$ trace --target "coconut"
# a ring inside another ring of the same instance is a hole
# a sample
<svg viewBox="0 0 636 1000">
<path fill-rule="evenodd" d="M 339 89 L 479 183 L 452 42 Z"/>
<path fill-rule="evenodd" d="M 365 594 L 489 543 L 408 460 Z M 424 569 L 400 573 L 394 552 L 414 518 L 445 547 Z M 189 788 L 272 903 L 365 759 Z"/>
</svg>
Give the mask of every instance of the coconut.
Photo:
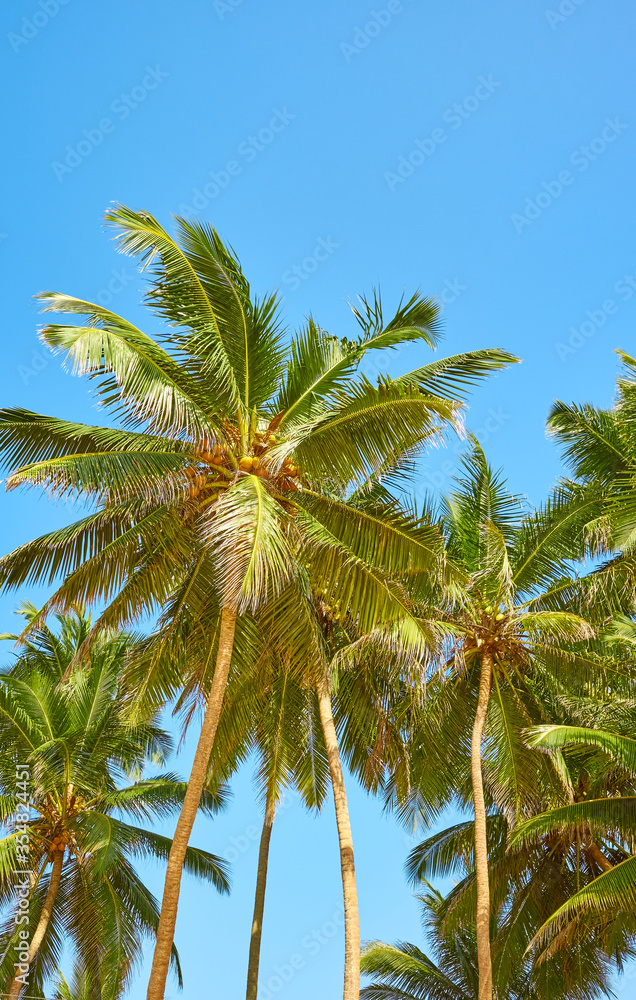
<svg viewBox="0 0 636 1000">
<path fill-rule="evenodd" d="M 239 467 L 241 471 L 248 472 L 252 470 L 253 462 L 253 458 L 250 456 L 246 456 L 241 459 L 239 463 Z"/>
</svg>

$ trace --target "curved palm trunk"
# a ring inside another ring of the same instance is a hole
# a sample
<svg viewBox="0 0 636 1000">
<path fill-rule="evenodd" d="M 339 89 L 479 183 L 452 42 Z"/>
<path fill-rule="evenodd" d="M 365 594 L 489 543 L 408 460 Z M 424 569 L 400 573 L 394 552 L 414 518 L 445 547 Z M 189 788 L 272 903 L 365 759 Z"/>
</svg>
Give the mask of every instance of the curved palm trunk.
<svg viewBox="0 0 636 1000">
<path fill-rule="evenodd" d="M 325 685 L 318 691 L 320 717 L 324 735 L 333 790 L 339 840 L 344 903 L 345 954 L 344 985 L 343 1000 L 358 1000 L 360 985 L 360 943 L 359 916 L 353 845 L 343 772 L 332 711 L 330 695 Z"/>
<path fill-rule="evenodd" d="M 168 860 L 154 954 L 146 1000 L 163 1000 L 170 961 L 175 929 L 183 865 L 190 836 L 198 810 L 224 698 L 233 647 L 237 612 L 224 607 L 221 615 L 219 644 L 214 674 L 199 739 L 185 796 L 177 824 Z"/>
<path fill-rule="evenodd" d="M 492 676 L 492 658 L 490 654 L 484 653 L 481 660 L 481 673 L 477 709 L 473 728 L 471 746 L 471 768 L 474 804 L 475 830 L 475 861 L 477 892 L 476 917 L 476 929 L 479 982 L 479 1000 L 492 1000 L 493 994 L 492 966 L 490 944 L 490 899 L 488 861 L 486 816 L 481 759 L 481 745 L 490 695 Z"/>
<path fill-rule="evenodd" d="M 246 994 L 246 1000 L 257 1000 L 259 968 L 265 897 L 268 871 L 269 849 L 272 830 L 275 814 L 275 804 L 274 797 L 268 789 L 267 801 L 260 843 L 257 874 L 253 920 L 251 933 Z"/>
<path fill-rule="evenodd" d="M 64 851 L 55 851 L 49 886 L 40 917 L 29 947 L 28 956 L 29 967 L 41 945 L 50 921 L 56 897 L 59 889 L 64 859 Z M 17 978 L 20 973 L 16 973 L 7 995 L 9 1000 L 17 1000 L 24 984 Z"/>
</svg>

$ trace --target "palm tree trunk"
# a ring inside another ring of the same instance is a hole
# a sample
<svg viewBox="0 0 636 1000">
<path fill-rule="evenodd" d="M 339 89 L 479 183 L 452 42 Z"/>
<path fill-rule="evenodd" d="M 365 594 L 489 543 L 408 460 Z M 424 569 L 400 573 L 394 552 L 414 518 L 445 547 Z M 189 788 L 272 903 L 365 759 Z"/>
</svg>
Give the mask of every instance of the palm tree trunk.
<svg viewBox="0 0 636 1000">
<path fill-rule="evenodd" d="M 183 866 L 190 836 L 198 810 L 221 712 L 233 648 L 237 612 L 224 607 L 221 616 L 219 642 L 215 669 L 200 735 L 184 800 L 176 828 L 168 860 L 151 973 L 147 993 L 147 1000 L 163 1000 L 173 944 Z"/>
<path fill-rule="evenodd" d="M 259 967 L 265 898 L 268 870 L 269 851 L 272 829 L 275 816 L 275 797 L 268 788 L 266 807 L 259 851 L 254 910 L 249 953 L 246 1000 L 257 1000 Z"/>
<path fill-rule="evenodd" d="M 325 740 L 333 792 L 339 840 L 344 903 L 345 954 L 344 985 L 343 1000 L 358 1000 L 360 985 L 360 939 L 358 902 L 355 871 L 353 844 L 345 786 L 329 692 L 325 684 L 319 691 L 319 710 Z"/>
<path fill-rule="evenodd" d="M 49 885 L 40 917 L 28 950 L 28 966 L 32 962 L 41 945 L 50 921 L 53 908 L 60 884 L 65 852 L 61 850 L 55 852 Z M 19 973 L 15 974 L 8 993 L 8 1000 L 17 1000 L 24 984 L 17 978 Z"/>
<path fill-rule="evenodd" d="M 596 842 L 591 838 L 585 847 L 584 845 L 584 850 L 590 860 L 594 861 L 599 866 L 604 873 L 612 870 L 614 866 L 611 863 L 605 856 Z"/>
<path fill-rule="evenodd" d="M 481 758 L 481 745 L 490 696 L 493 664 L 490 653 L 483 653 L 481 660 L 481 671 L 478 701 L 471 742 L 471 766 L 475 823 L 475 863 L 477 890 L 476 919 L 476 929 L 479 982 L 479 1000 L 493 1000 L 492 966 L 490 944 L 490 899 L 488 861 L 486 812 L 485 807 Z"/>
</svg>

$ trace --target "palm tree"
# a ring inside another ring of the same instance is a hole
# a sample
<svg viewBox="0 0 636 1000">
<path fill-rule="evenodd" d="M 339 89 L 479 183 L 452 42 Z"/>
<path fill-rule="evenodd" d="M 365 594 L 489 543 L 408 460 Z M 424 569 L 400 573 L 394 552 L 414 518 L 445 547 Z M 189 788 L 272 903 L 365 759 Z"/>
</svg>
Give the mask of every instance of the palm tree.
<svg viewBox="0 0 636 1000">
<path fill-rule="evenodd" d="M 493 888 L 491 915 L 494 993 L 499 997 L 508 997 L 509 986 L 522 967 L 534 983 L 533 1000 L 553 1000 L 557 997 L 596 997 L 608 988 L 613 958 L 620 964 L 632 953 L 633 941 L 629 934 L 614 933 L 610 947 L 608 934 L 598 932 L 591 938 L 570 936 L 550 953 L 550 961 L 527 946 L 554 910 L 570 899 L 582 885 L 587 885 L 604 870 L 626 858 L 625 850 L 608 837 L 591 838 L 589 829 L 582 826 L 521 842 L 517 841 L 503 814 L 491 811 L 488 818 L 489 877 Z M 407 861 L 407 871 L 413 881 L 452 877 L 456 882 L 440 911 L 440 925 L 448 938 L 474 928 L 475 905 L 474 822 L 464 821 L 431 836 L 413 849 Z M 564 796 L 579 799 L 609 785 L 626 790 L 625 776 L 590 771 L 588 759 L 583 767 L 576 761 L 563 762 L 560 771 L 561 781 L 545 788 L 545 802 L 563 801 Z"/>
<path fill-rule="evenodd" d="M 442 934 L 440 917 L 444 909 L 444 897 L 430 886 L 419 898 L 422 904 L 422 921 L 425 931 L 433 940 L 435 959 L 431 959 L 414 944 L 399 942 L 393 946 L 377 941 L 367 944 L 362 955 L 362 972 L 376 981 L 361 991 L 361 1000 L 466 1000 L 478 997 L 478 976 L 476 968 L 476 947 L 474 929 L 447 937 Z M 518 995 L 511 992 L 510 1000 Z"/>
<path fill-rule="evenodd" d="M 274 654 L 267 665 L 260 664 L 254 675 L 246 677 L 240 688 L 241 694 L 232 692 L 232 705 L 240 705 L 243 712 L 245 699 L 252 692 L 249 710 L 252 722 L 252 746 L 256 752 L 258 761 L 257 782 L 263 800 L 264 814 L 259 848 L 253 917 L 251 929 L 246 992 L 246 1000 L 257 1000 L 261 945 L 271 837 L 277 809 L 285 795 L 292 788 L 296 790 L 308 809 L 320 809 L 325 799 L 328 783 L 325 749 L 321 737 L 316 699 L 305 678 Z"/>
<path fill-rule="evenodd" d="M 126 635 L 103 635 L 93 644 L 90 660 L 85 670 L 69 670 L 79 648 L 90 632 L 90 620 L 78 614 L 59 617 L 59 635 L 40 625 L 32 630 L 11 670 L 0 675 L 0 795 L 3 823 L 9 830 L 0 843 L 0 898 L 9 912 L 4 929 L 1 974 L 11 1000 L 16 1000 L 30 975 L 30 992 L 40 993 L 57 966 L 65 939 L 73 944 L 77 974 L 95 990 L 100 1000 L 114 1000 L 128 979 L 140 951 L 142 936 L 154 936 L 158 925 L 158 904 L 133 867 L 133 858 L 167 859 L 171 840 L 125 820 L 126 815 L 138 820 L 167 816 L 179 809 L 187 790 L 174 774 L 140 777 L 149 758 L 163 764 L 171 743 L 154 719 L 135 724 L 130 723 L 127 696 L 120 683 L 123 662 L 132 644 Z M 186 870 L 213 883 L 221 893 L 229 890 L 224 862 L 205 851 L 189 848 L 185 861 Z M 15 871 L 20 869 L 28 887 L 28 920 L 17 923 Z M 223 804 L 224 795 L 205 791 L 200 806 L 211 814 Z M 36 609 L 26 606 L 22 610 L 30 623 L 37 619 Z M 175 948 L 171 959 L 181 979 Z M 18 947 L 21 959 L 14 969 Z"/>
<path fill-rule="evenodd" d="M 474 812 L 474 853 L 476 888 L 476 936 L 479 971 L 479 1000 L 492 1000 L 493 984 L 490 939 L 491 902 L 488 867 L 487 796 L 492 799 L 512 827 L 524 810 L 532 809 L 541 795 L 541 778 L 549 778 L 524 747 L 519 730 L 535 721 L 524 705 L 524 693 L 531 698 L 532 684 L 559 683 L 564 668 L 592 669 L 596 664 L 578 650 L 577 643 L 593 633 L 586 620 L 564 609 L 541 610 L 543 604 L 555 604 L 552 589 L 562 586 L 570 561 L 580 555 L 582 527 L 599 501 L 573 489 L 560 488 L 543 511 L 526 514 L 524 501 L 511 495 L 489 465 L 477 443 L 464 461 L 464 472 L 454 492 L 442 501 L 440 523 L 446 542 L 447 559 L 463 577 L 459 583 L 451 582 L 437 598 L 436 611 L 425 611 L 442 640 L 433 651 L 427 703 L 422 710 L 411 748 L 413 767 L 411 800 L 434 814 L 467 779 L 463 746 L 470 742 L 470 782 Z"/>
<path fill-rule="evenodd" d="M 476 938 L 473 920 L 450 931 L 446 928 L 449 900 L 427 885 L 425 893 L 421 896 L 423 928 L 433 943 L 434 958 L 430 957 L 414 944 L 400 942 L 393 946 L 378 941 L 370 943 L 364 950 L 362 961 L 363 972 L 375 980 L 361 991 L 361 1000 L 479 1000 L 479 982 Z M 545 968 L 536 967 L 521 948 L 515 963 L 500 980 L 498 996 L 507 1000 L 592 1000 L 602 995 L 611 996 L 608 977 L 609 962 L 595 963 L 594 949 L 588 948 L 580 957 L 582 984 L 570 983 L 560 969 L 557 975 L 547 975 Z"/>
<path fill-rule="evenodd" d="M 355 677 L 355 685 L 368 699 L 374 668 L 403 682 L 405 661 L 419 665 L 426 637 L 404 592 L 402 596 L 402 619 L 390 627 L 381 626 L 362 636 L 358 631 L 366 616 L 361 612 L 354 616 L 338 595 L 337 600 L 324 588 L 316 590 L 310 562 L 307 566 L 307 589 L 302 595 L 288 590 L 259 616 L 263 656 L 231 686 L 229 697 L 234 716 L 261 721 L 253 723 L 255 743 L 261 760 L 260 774 L 265 813 L 260 852 L 248 978 L 248 1000 L 256 994 L 269 846 L 280 783 L 293 781 L 308 808 L 321 806 L 326 792 L 327 780 L 331 779 L 339 843 L 344 911 L 345 991 L 348 996 L 360 987 L 360 944 L 358 902 L 352 832 L 337 729 L 343 733 L 349 759 L 370 792 L 379 789 L 375 777 L 370 781 L 358 769 L 359 758 L 368 756 L 367 732 L 358 732 L 359 700 L 349 698 L 348 680 Z M 331 497 L 342 518 L 351 509 L 391 526 L 405 544 L 430 546 L 434 539 L 432 526 L 404 510 L 384 483 L 375 482 L 345 498 Z M 291 616 L 283 605 L 292 600 L 297 629 L 290 635 L 271 626 L 282 616 L 286 620 Z M 246 728 L 235 720 L 229 728 L 234 737 Z M 417 587 L 421 574 L 410 574 L 411 587 Z M 378 554 L 376 558 L 390 565 L 391 554 Z M 334 698 L 338 706 L 338 723 L 331 704 Z M 254 697 L 261 686 L 263 696 Z"/>
<path fill-rule="evenodd" d="M 621 610 L 630 615 L 636 603 L 636 559 L 634 555 L 634 543 L 636 539 L 636 435 L 634 431 L 634 419 L 636 415 L 636 359 L 619 350 L 622 366 L 618 380 L 614 407 L 605 409 L 586 404 L 580 405 L 555 402 L 548 420 L 548 431 L 561 446 L 565 460 L 577 481 L 588 488 L 596 486 L 604 500 L 601 516 L 591 518 L 587 530 L 590 553 L 593 557 L 606 556 L 606 561 L 602 563 L 570 592 L 570 599 L 584 604 L 592 600 L 598 611 L 611 617 Z"/>
<path fill-rule="evenodd" d="M 632 853 L 636 828 L 636 739 L 620 734 L 576 726 L 552 725 L 530 729 L 530 741 L 533 746 L 561 755 L 577 748 L 585 747 L 600 773 L 597 782 L 565 805 L 553 808 L 524 822 L 513 834 L 512 843 L 519 847 L 530 847 L 550 837 L 561 842 L 578 841 L 583 859 L 596 867 L 582 886 L 551 913 L 536 933 L 533 943 L 549 943 L 548 954 L 571 938 L 573 929 L 582 929 L 596 938 L 606 938 L 608 950 L 619 951 L 619 944 L 626 935 L 633 941 L 636 930 L 633 914 L 636 897 L 636 856 Z M 634 723 L 633 705 L 629 707 L 631 727 Z"/>
<path fill-rule="evenodd" d="M 438 307 L 416 294 L 385 323 L 379 295 L 353 311 L 363 333 L 352 341 L 327 335 L 311 320 L 289 344 L 279 324 L 276 296 L 255 298 L 234 254 L 207 224 L 177 219 L 179 243 L 149 214 L 119 207 L 107 213 L 107 221 L 118 229 L 120 250 L 136 256 L 152 276 L 146 302 L 163 322 L 155 339 L 107 309 L 59 293 L 43 293 L 44 310 L 85 316 L 86 325 L 50 324 L 41 332 L 44 343 L 65 355 L 75 371 L 97 379 L 97 400 L 114 414 L 120 426 L 107 428 L 82 425 L 17 409 L 1 412 L 0 447 L 7 462 L 18 466 L 7 484 L 42 486 L 55 496 L 74 494 L 94 501 L 95 510 L 79 522 L 22 546 L 0 562 L 3 587 L 16 587 L 28 579 L 66 578 L 42 612 L 100 600 L 109 604 L 96 626 L 121 625 L 161 607 L 166 635 L 183 621 L 200 630 L 201 664 L 215 665 L 194 761 L 168 864 L 147 1000 L 162 1000 L 174 934 L 183 861 L 205 780 L 234 651 L 238 620 L 297 581 L 301 560 L 308 557 L 324 586 L 347 588 L 349 606 L 363 600 L 377 621 L 400 616 L 400 600 L 374 570 L 374 553 L 393 544 L 393 530 L 361 517 L 335 518 L 327 486 L 345 491 L 418 450 L 459 417 L 461 395 L 476 380 L 516 359 L 500 350 L 477 351 L 433 362 L 397 379 L 379 379 L 377 386 L 355 373 L 366 352 L 422 339 L 432 347 L 437 339 Z M 394 569 L 399 570 L 405 546 L 393 545 Z M 422 569 L 430 565 L 433 555 L 420 549 L 417 558 Z"/>
</svg>

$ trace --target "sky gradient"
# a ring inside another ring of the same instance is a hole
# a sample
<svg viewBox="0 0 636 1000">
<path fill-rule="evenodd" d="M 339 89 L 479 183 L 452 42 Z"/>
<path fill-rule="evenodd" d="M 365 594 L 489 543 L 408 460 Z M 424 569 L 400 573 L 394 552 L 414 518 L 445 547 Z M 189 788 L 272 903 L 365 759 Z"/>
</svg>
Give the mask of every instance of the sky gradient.
<svg viewBox="0 0 636 1000">
<path fill-rule="evenodd" d="M 0 213 L 0 255 L 5 293 L 1 405 L 17 405 L 71 419 L 98 422 L 85 382 L 72 378 L 37 340 L 38 310 L 32 294 L 48 288 L 99 301 L 153 332 L 140 304 L 143 282 L 130 260 L 117 255 L 100 220 L 112 201 L 148 210 L 168 225 L 171 212 L 199 214 L 235 246 L 256 293 L 280 287 L 286 320 L 292 330 L 310 311 L 323 327 L 345 337 L 356 329 L 346 301 L 380 283 L 387 309 L 418 288 L 443 300 L 445 337 L 438 354 L 499 345 L 524 360 L 474 391 L 467 420 L 495 466 L 504 465 L 512 487 L 537 504 L 564 469 L 543 428 L 554 398 L 610 404 L 617 367 L 616 347 L 635 352 L 636 272 L 634 159 L 636 124 L 633 48 L 636 13 L 629 0 L 510 0 L 431 2 L 408 0 L 349 1 L 165 0 L 12 0 L 0 10 L 5 151 L 0 167 L 5 195 Z M 263 981 L 283 982 L 271 995 L 293 1000 L 337 997 L 341 981 L 340 896 L 337 844 L 332 810 L 314 820 L 292 799 L 275 825 L 264 937 Z M 186 880 L 177 936 L 187 977 L 184 996 L 238 1000 L 243 994 L 260 809 L 247 771 L 239 776 L 231 809 L 215 822 L 197 821 L 195 842 L 235 858 L 235 890 L 228 900 Z M 372 801 L 351 786 L 364 938 L 421 940 L 418 911 L 402 872 L 411 839 Z M 0 547 L 4 552 L 73 516 L 73 511 L 34 495 L 1 494 Z M 457 463 L 457 446 L 431 453 L 422 465 L 418 491 L 448 489 Z M 423 364 L 429 350 L 413 344 L 389 358 L 392 374 Z M 1 630 L 15 628 L 11 614 L 20 599 L 42 600 L 45 587 L 0 598 Z M 621 998 L 633 996 L 633 979 L 618 987 Z M 145 995 L 142 977 L 130 995 L 136 1000 Z M 177 764 L 186 773 L 188 747 Z"/>
</svg>

